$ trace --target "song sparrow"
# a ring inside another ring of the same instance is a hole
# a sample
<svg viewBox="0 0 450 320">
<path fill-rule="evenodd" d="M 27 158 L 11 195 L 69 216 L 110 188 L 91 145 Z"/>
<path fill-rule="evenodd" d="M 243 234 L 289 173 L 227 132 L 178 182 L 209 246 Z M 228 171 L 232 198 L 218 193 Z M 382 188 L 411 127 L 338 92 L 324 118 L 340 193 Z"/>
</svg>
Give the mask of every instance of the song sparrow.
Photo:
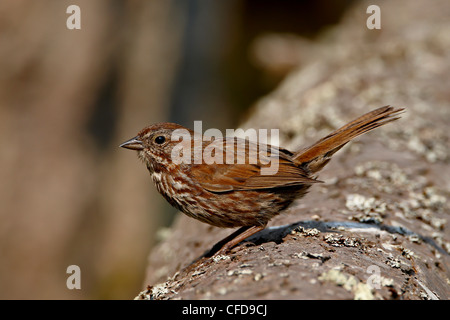
<svg viewBox="0 0 450 320">
<path fill-rule="evenodd" d="M 314 175 L 328 163 L 332 155 L 355 137 L 399 118 L 393 116 L 404 110 L 386 106 L 365 114 L 321 139 L 308 148 L 293 152 L 281 148 L 232 137 L 217 139 L 212 142 L 179 125 L 171 123 L 158 123 L 143 129 L 133 138 L 119 146 L 138 151 L 138 156 L 145 163 L 158 190 L 169 203 L 187 215 L 214 226 L 231 228 L 242 227 L 215 245 L 210 253 L 223 253 L 251 235 L 265 228 L 269 220 L 284 210 L 295 200 L 304 196 L 312 184 L 320 182 Z M 196 152 L 203 151 L 212 144 L 225 146 L 214 151 L 224 153 L 232 147 L 237 158 L 240 158 L 236 150 L 241 147 L 249 161 L 245 163 L 237 161 L 230 163 L 200 163 L 194 159 Z M 269 164 L 250 156 L 263 147 L 268 147 L 272 155 L 277 155 L 278 171 L 271 175 L 263 175 L 260 171 Z M 191 139 L 185 141 L 185 147 L 192 147 L 190 155 L 183 154 L 186 148 L 178 153 L 189 161 L 173 161 L 174 148 L 181 143 L 179 139 L 173 139 L 173 134 L 178 129 L 188 130 Z"/>
</svg>

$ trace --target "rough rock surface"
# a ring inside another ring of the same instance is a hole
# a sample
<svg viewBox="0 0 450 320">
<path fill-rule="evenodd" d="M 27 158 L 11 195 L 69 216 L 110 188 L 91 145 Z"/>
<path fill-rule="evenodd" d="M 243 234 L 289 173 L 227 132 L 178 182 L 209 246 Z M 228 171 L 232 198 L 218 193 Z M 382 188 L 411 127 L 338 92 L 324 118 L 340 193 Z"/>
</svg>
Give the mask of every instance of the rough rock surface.
<svg viewBox="0 0 450 320">
<path fill-rule="evenodd" d="M 137 298 L 156 299 L 450 299 L 450 234 L 449 229 L 450 151 L 449 147 L 450 97 L 448 82 L 450 71 L 450 4 L 445 1 L 396 1 L 379 3 L 382 13 L 382 30 L 368 30 L 365 25 L 367 3 L 359 3 L 336 28 L 325 35 L 321 42 L 304 48 L 307 58 L 274 92 L 258 102 L 243 128 L 280 128 L 280 144 L 293 150 L 313 142 L 344 123 L 369 110 L 387 104 L 407 108 L 401 119 L 356 140 L 337 153 L 320 175 L 325 184 L 312 187 L 309 194 L 271 221 L 268 228 L 235 247 L 228 255 L 205 259 L 200 257 L 217 242 L 233 231 L 211 227 L 181 215 L 150 255 L 146 283 L 148 287 Z"/>
</svg>

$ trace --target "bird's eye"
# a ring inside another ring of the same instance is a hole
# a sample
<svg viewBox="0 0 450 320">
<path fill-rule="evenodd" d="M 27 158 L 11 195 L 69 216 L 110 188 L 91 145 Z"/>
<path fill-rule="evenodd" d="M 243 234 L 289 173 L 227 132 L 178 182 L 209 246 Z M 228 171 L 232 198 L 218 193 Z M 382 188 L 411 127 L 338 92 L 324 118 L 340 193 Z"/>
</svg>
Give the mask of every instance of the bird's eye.
<svg viewBox="0 0 450 320">
<path fill-rule="evenodd" d="M 157 136 L 154 140 L 156 144 L 162 145 L 160 144 L 163 144 L 166 140 L 167 139 L 163 136 Z"/>
</svg>

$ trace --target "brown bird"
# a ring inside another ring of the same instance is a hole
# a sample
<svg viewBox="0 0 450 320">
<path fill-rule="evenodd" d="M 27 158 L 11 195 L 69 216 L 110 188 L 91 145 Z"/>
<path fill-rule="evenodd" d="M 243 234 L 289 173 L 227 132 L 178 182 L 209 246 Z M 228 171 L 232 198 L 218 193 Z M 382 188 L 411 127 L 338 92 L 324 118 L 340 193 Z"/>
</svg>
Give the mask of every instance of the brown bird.
<svg viewBox="0 0 450 320">
<path fill-rule="evenodd" d="M 138 151 L 138 156 L 145 163 L 158 190 L 169 203 L 187 215 L 214 226 L 231 228 L 242 227 L 215 245 L 210 253 L 223 254 L 248 237 L 265 228 L 269 220 L 283 211 L 295 200 L 304 196 L 313 184 L 321 182 L 314 177 L 330 160 L 333 154 L 354 138 L 371 130 L 398 119 L 397 114 L 404 109 L 396 109 L 386 105 L 363 115 L 321 139 L 308 148 L 293 152 L 277 147 L 233 137 L 218 138 L 212 141 L 177 124 L 169 123 L 158 123 L 143 129 L 133 138 L 119 146 Z M 225 161 L 214 163 L 202 161 L 202 152 L 214 149 L 215 155 L 227 160 L 229 155 L 234 156 L 233 162 Z M 270 161 L 277 161 L 278 170 L 270 176 L 261 172 L 269 167 Z M 188 133 L 183 139 L 179 138 L 176 134 L 182 132 Z M 268 157 L 261 156 L 260 150 L 268 150 Z"/>
</svg>

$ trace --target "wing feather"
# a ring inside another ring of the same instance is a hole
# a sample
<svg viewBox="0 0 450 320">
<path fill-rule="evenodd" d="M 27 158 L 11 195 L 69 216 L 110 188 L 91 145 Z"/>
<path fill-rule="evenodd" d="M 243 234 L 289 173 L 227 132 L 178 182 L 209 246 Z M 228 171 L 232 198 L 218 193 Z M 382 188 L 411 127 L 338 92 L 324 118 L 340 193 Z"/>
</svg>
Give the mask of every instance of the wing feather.
<svg viewBox="0 0 450 320">
<path fill-rule="evenodd" d="M 201 164 L 193 164 L 190 168 L 190 176 L 194 179 L 205 189 L 209 191 L 218 193 L 223 192 L 229 192 L 235 190 L 252 190 L 276 188 L 291 187 L 321 182 L 308 176 L 307 172 L 292 161 L 292 153 L 284 149 L 268 145 L 259 145 L 250 141 L 237 138 L 226 138 L 216 140 L 210 143 L 208 149 L 211 150 L 215 148 L 215 152 L 227 152 L 234 155 L 234 163 L 214 163 L 209 165 Z M 278 161 L 278 170 L 270 175 L 262 174 L 261 169 L 269 167 L 273 165 L 273 161 Z"/>
</svg>

